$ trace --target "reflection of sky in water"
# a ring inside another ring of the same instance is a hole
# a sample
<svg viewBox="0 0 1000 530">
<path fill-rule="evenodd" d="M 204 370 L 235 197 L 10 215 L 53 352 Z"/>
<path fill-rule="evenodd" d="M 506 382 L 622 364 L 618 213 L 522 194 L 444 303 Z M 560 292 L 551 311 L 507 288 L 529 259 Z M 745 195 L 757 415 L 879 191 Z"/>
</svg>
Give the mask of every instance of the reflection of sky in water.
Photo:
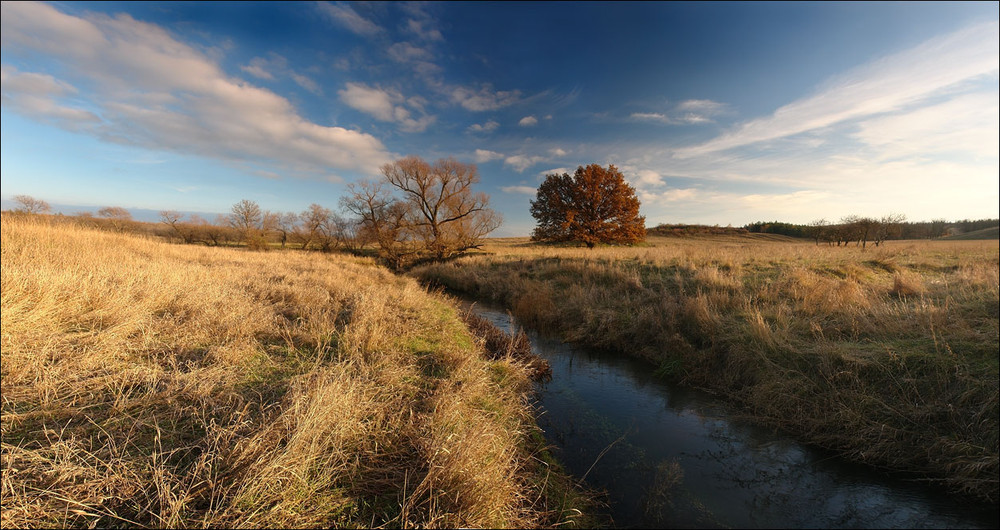
<svg viewBox="0 0 1000 530">
<path fill-rule="evenodd" d="M 724 404 L 707 393 L 669 387 L 653 377 L 651 367 L 634 360 L 573 349 L 557 340 L 528 333 L 535 348 L 553 367 L 553 379 L 539 387 L 540 425 L 555 448 L 556 456 L 576 478 L 586 476 L 587 485 L 607 491 L 612 516 L 619 526 L 722 527 L 842 527 L 918 528 L 997 527 L 996 506 L 960 507 L 939 492 L 916 484 L 887 478 L 867 468 L 842 461 L 823 452 L 804 447 L 772 430 L 725 418 L 733 416 Z M 677 463 L 683 474 L 678 483 L 664 489 L 655 487 L 658 467 Z M 508 315 L 476 304 L 477 312 L 509 331 Z"/>
</svg>

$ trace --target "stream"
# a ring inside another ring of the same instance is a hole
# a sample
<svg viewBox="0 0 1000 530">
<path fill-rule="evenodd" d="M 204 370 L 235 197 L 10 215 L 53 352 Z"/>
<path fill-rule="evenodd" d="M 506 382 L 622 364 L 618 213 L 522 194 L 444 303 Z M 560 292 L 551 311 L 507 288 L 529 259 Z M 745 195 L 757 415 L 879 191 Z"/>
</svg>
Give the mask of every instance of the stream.
<svg viewBox="0 0 1000 530">
<path fill-rule="evenodd" d="M 603 492 L 607 514 L 617 527 L 752 528 L 998 528 L 1000 521 L 996 505 L 961 504 L 942 490 L 923 483 L 900 479 L 801 444 L 781 433 L 742 419 L 733 407 L 709 393 L 671 385 L 655 377 L 650 365 L 637 360 L 569 345 L 549 336 L 526 330 L 535 352 L 552 364 L 552 381 L 536 384 L 538 423 L 566 471 L 589 488 Z M 480 303 L 465 305 L 508 332 L 518 325 L 505 310 Z"/>
</svg>

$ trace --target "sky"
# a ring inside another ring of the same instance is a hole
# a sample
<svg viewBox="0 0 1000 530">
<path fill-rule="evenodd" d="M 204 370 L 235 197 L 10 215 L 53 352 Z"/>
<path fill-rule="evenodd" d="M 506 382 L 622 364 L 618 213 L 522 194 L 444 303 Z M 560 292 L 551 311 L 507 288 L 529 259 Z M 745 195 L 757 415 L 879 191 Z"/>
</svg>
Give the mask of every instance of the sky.
<svg viewBox="0 0 1000 530">
<path fill-rule="evenodd" d="M 2 2 L 1 196 L 7 209 L 14 195 L 31 195 L 71 213 L 103 206 L 223 214 L 243 198 L 275 212 L 301 212 L 314 202 L 335 210 L 349 183 L 380 176 L 379 167 L 410 154 L 432 161 L 449 157 L 477 165 L 482 190 L 505 221 L 493 236 L 528 236 L 535 225 L 528 209 L 544 176 L 591 164 L 615 165 L 635 189 L 648 228 L 666 222 L 739 226 L 758 221 L 806 222 L 901 213 L 912 221 L 996 218 L 1000 209 L 1000 108 L 998 2 L 635 2 L 476 2 L 433 3 L 361 2 Z"/>
</svg>

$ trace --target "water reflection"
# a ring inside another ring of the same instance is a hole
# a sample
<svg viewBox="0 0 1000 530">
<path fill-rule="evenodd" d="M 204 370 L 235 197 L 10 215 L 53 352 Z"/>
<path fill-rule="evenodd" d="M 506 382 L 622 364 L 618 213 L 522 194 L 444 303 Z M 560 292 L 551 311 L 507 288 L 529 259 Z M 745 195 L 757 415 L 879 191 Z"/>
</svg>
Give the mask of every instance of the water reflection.
<svg viewBox="0 0 1000 530">
<path fill-rule="evenodd" d="M 889 478 L 868 468 L 841 461 L 824 452 L 805 447 L 776 432 L 739 420 L 732 410 L 708 393 L 670 387 L 654 377 L 649 366 L 634 360 L 571 347 L 549 337 L 529 332 L 534 349 L 552 365 L 553 378 L 538 387 L 539 422 L 559 459 L 573 476 L 584 477 L 587 485 L 606 491 L 610 515 L 618 526 L 702 528 L 724 527 L 759 528 L 819 527 L 828 528 L 996 528 L 1000 524 L 996 506 L 962 506 L 926 485 Z M 474 303 L 474 311 L 505 329 L 511 329 L 512 319 L 506 312 Z"/>
</svg>

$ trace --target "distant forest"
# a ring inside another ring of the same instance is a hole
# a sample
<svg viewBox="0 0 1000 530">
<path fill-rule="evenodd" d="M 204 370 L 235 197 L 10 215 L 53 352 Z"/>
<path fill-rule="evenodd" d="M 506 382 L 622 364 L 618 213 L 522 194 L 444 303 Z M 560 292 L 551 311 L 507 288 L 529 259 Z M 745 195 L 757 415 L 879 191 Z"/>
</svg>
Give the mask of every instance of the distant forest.
<svg viewBox="0 0 1000 530">
<path fill-rule="evenodd" d="M 905 222 L 897 216 L 890 216 L 880 219 L 851 216 L 843 219 L 838 223 L 829 223 L 818 221 L 808 224 L 798 224 L 776 221 L 751 223 L 741 227 L 726 227 L 688 224 L 661 224 L 648 230 L 648 235 L 661 236 L 679 236 L 705 234 L 744 234 L 749 233 L 774 234 L 797 238 L 812 239 L 818 242 L 826 242 L 839 245 L 851 241 L 880 243 L 884 240 L 903 239 L 930 239 L 959 236 L 1000 226 L 1000 219 L 989 219 L 952 221 L 938 220 L 919 222 Z"/>
<path fill-rule="evenodd" d="M 915 222 L 897 221 L 894 228 L 886 239 L 930 239 L 963 234 L 971 232 L 1000 226 L 1000 219 L 989 219 L 971 220 L 967 219 L 953 222 L 942 220 Z M 779 234 L 794 237 L 815 239 L 818 234 L 835 232 L 839 228 L 852 225 L 854 220 L 837 224 L 812 224 L 806 225 L 787 223 L 775 221 L 769 222 L 757 222 L 749 224 L 744 227 L 749 233 L 766 233 Z"/>
</svg>

